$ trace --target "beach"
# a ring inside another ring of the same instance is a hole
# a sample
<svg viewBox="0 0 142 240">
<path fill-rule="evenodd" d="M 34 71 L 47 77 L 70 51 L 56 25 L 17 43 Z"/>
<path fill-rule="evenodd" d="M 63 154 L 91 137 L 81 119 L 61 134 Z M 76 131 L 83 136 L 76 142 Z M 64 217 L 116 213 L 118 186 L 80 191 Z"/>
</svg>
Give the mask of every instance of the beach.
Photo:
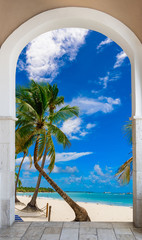
<svg viewBox="0 0 142 240">
<path fill-rule="evenodd" d="M 97 203 L 83 202 L 77 202 L 79 205 L 86 209 L 91 220 L 91 221 L 104 222 L 110 222 L 114 221 L 117 222 L 132 222 L 133 220 L 133 215 L 132 211 L 133 211 L 132 207 L 110 205 Z M 42 198 L 38 197 L 37 200 L 37 206 L 41 209 L 46 207 L 47 203 L 52 207 L 51 210 L 51 221 L 73 221 L 75 216 L 73 211 L 65 201 L 63 200 L 48 198 Z M 15 214 L 19 215 L 25 221 L 47 221 L 47 219 L 45 215 L 46 209 L 42 212 L 35 213 L 26 213 L 20 210 L 24 207 L 24 206 L 17 204 L 15 206 Z M 30 200 L 30 196 L 18 196 L 19 200 L 26 205 Z"/>
</svg>

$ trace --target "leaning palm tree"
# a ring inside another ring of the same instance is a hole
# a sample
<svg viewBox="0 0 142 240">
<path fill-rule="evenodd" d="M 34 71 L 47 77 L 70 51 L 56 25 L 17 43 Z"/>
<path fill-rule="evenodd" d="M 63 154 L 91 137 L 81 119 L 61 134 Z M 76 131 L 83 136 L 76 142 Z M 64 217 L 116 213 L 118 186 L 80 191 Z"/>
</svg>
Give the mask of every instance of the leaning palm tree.
<svg viewBox="0 0 142 240">
<path fill-rule="evenodd" d="M 19 168 L 19 165 L 16 165 L 15 168 L 15 181 L 16 181 L 18 173 L 16 171 L 17 168 Z M 18 187 L 21 187 L 22 185 L 22 183 L 20 179 L 18 179 Z"/>
<path fill-rule="evenodd" d="M 132 157 L 129 159 L 120 166 L 115 175 L 116 176 L 118 181 L 119 181 L 121 185 L 124 185 L 129 183 L 132 175 L 133 169 L 133 157 Z M 126 125 L 124 125 L 125 136 L 128 138 L 130 144 L 132 144 L 132 121 L 128 121 Z"/>
<path fill-rule="evenodd" d="M 50 161 L 48 168 L 50 174 L 53 169 L 55 162 L 55 150 L 54 143 L 52 137 L 54 136 L 58 143 L 63 145 L 64 148 L 70 146 L 70 142 L 65 134 L 61 130 L 58 126 L 60 126 L 62 122 L 66 120 L 70 117 L 77 116 L 79 111 L 77 107 L 71 107 L 68 105 L 59 109 L 58 111 L 55 111 L 56 107 L 64 103 L 64 97 L 57 97 L 58 93 L 57 85 L 44 85 L 38 84 L 33 81 L 32 80 L 30 88 L 20 88 L 17 92 L 17 104 L 18 102 L 17 115 L 18 119 L 17 124 L 18 131 L 19 131 L 22 137 L 26 136 L 28 139 L 28 141 L 35 140 L 34 155 L 34 163 L 35 167 L 39 172 L 47 181 L 70 206 L 74 210 L 75 216 L 75 221 L 90 221 L 90 219 L 85 209 L 84 209 L 77 204 L 54 182 L 38 163 L 41 159 L 43 154 L 42 162 L 46 160 L 47 156 Z"/>
<path fill-rule="evenodd" d="M 15 165 L 15 181 L 16 181 L 18 173 L 16 171 L 19 167 L 19 165 Z M 22 185 L 22 183 L 20 179 L 18 179 L 18 187 L 21 187 Z"/>
<path fill-rule="evenodd" d="M 19 180 L 20 173 L 22 166 L 22 165 L 27 154 L 24 150 L 23 155 L 23 157 L 21 161 L 18 169 L 18 173 L 16 174 L 15 181 L 15 203 L 20 203 L 19 199 L 17 197 L 17 188 Z"/>
<path fill-rule="evenodd" d="M 23 156 L 18 169 L 18 173 L 16 174 L 15 185 L 15 203 L 20 203 L 19 199 L 17 197 L 17 187 L 19 180 L 20 172 L 22 167 L 23 161 L 24 163 L 25 158 L 28 154 L 28 149 L 32 143 L 33 142 L 28 142 L 28 146 L 27 143 L 26 138 L 22 138 L 19 133 L 18 130 L 16 130 L 15 135 L 15 151 L 16 155 L 20 153 L 23 153 Z"/>
<path fill-rule="evenodd" d="M 46 93 L 48 94 L 48 106 L 47 108 L 49 116 L 48 117 L 48 123 L 52 126 L 54 118 L 53 117 L 54 114 L 55 116 L 55 112 L 56 111 L 56 117 L 58 113 L 59 120 L 63 120 L 64 118 L 65 117 L 65 119 L 69 118 L 74 115 L 74 112 L 72 112 L 72 108 L 69 108 L 69 106 L 65 106 L 65 107 L 57 111 L 56 110 L 58 108 L 59 108 L 61 104 L 64 104 L 64 97 L 62 96 L 59 97 L 58 94 L 58 90 L 57 85 L 50 86 L 52 85 L 48 84 L 47 85 Z M 26 208 L 23 210 L 28 210 L 32 209 L 32 211 L 36 211 L 39 210 L 36 203 L 38 192 L 40 185 L 42 176 L 40 172 L 39 174 L 35 190 L 30 202 L 28 203 Z M 41 166 L 42 170 L 44 168 L 47 152 L 47 150 L 45 150 L 44 157 L 43 155 Z M 48 140 L 50 135 L 50 139 L 52 134 L 48 126 L 48 138 Z M 66 146 L 71 144 L 70 143 L 69 141 L 66 137 Z M 60 110 L 60 114 L 67 114 L 66 117 L 61 116 L 59 116 L 59 112 Z M 62 142 L 60 143 L 64 145 L 64 142 Z M 55 155 L 54 153 L 54 157 L 55 158 Z M 54 161 L 56 160 L 54 159 Z M 54 164 L 54 162 L 52 163 Z M 50 145 L 50 142 L 49 143 Z"/>
</svg>

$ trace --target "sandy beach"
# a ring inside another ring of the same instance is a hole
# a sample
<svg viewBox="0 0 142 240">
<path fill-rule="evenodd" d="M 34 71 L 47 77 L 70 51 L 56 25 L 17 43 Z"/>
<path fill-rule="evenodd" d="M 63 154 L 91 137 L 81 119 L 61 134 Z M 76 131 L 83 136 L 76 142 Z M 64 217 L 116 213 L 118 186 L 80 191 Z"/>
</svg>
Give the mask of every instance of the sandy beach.
<svg viewBox="0 0 142 240">
<path fill-rule="evenodd" d="M 91 219 L 91 221 L 104 222 L 109 222 L 113 221 L 118 222 L 116 221 L 127 222 L 132 222 L 133 215 L 132 211 L 132 207 L 115 206 L 111 205 L 106 205 L 94 203 L 77 202 L 78 204 L 86 209 Z M 44 208 L 47 204 L 47 203 L 52 207 L 51 216 L 51 221 L 72 221 L 74 218 L 74 212 L 64 200 L 61 200 L 49 198 L 38 198 L 37 200 L 37 204 L 40 209 Z M 47 221 L 47 219 L 45 215 L 45 209 L 43 212 L 39 213 L 26 213 L 20 210 L 25 206 L 18 205 L 16 203 L 15 208 L 15 214 L 17 214 L 22 217 L 23 221 Z M 30 197 L 26 196 L 18 196 L 19 200 L 26 205 L 30 200 Z"/>
</svg>

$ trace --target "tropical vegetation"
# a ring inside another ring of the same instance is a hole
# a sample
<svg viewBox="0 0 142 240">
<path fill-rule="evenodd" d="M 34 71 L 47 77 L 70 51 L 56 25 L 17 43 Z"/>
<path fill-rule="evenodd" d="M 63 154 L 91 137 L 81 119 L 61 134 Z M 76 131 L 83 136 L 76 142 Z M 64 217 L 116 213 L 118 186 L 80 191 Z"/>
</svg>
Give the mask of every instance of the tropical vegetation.
<svg viewBox="0 0 142 240">
<path fill-rule="evenodd" d="M 78 107 L 72 107 L 68 105 L 64 106 L 64 97 L 58 97 L 58 88 L 55 83 L 52 87 L 50 84 L 38 84 L 32 80 L 29 88 L 19 88 L 16 95 L 17 99 L 17 116 L 18 120 L 16 126 L 17 130 L 21 137 L 26 139 L 27 147 L 31 142 L 35 142 L 33 161 L 34 159 L 34 166 L 39 172 L 47 181 L 58 193 L 70 206 L 73 210 L 75 214 L 75 221 L 91 221 L 85 209 L 81 207 L 75 202 L 54 182 L 49 175 L 54 167 L 56 156 L 54 143 L 53 138 L 54 137 L 58 143 L 62 145 L 65 148 L 70 146 L 71 144 L 69 140 L 65 134 L 61 131 L 60 127 L 62 122 L 74 116 L 78 116 L 79 112 Z M 47 174 L 43 168 L 48 155 L 49 161 L 48 172 Z M 37 209 L 36 205 L 33 206 L 32 202 L 30 202 L 27 207 L 28 208 Z M 41 165 L 38 163 L 42 159 Z"/>
<path fill-rule="evenodd" d="M 29 148 L 31 144 L 32 146 L 32 140 L 30 143 L 29 141 L 27 146 L 27 141 L 27 139 L 20 136 L 19 132 L 16 129 L 15 138 L 15 152 L 17 157 L 17 154 L 22 153 L 23 153 L 23 156 L 21 162 L 19 166 L 17 164 L 16 169 L 18 169 L 18 172 L 15 171 L 15 203 L 19 203 L 20 202 L 18 198 L 17 197 L 17 185 L 18 185 L 22 184 L 20 180 L 19 181 L 20 172 L 22 167 L 23 161 L 24 163 L 25 158 L 28 154 L 28 148 Z M 30 164 L 31 166 L 32 162 L 32 160 L 29 154 Z"/>
<path fill-rule="evenodd" d="M 19 165 L 16 165 L 15 168 L 15 182 L 17 179 L 18 173 L 16 171 L 19 167 Z M 18 187 L 16 188 L 21 187 L 22 187 L 22 183 L 20 179 L 18 179 L 18 184 L 17 182 Z"/>
<path fill-rule="evenodd" d="M 21 185 L 17 187 L 17 192 L 34 192 L 35 190 L 35 188 L 31 187 L 22 187 Z M 48 187 L 49 188 L 41 187 L 38 189 L 38 192 L 47 192 L 52 193 L 50 192 L 55 192 L 52 188 Z"/>
<path fill-rule="evenodd" d="M 129 159 L 120 166 L 115 175 L 120 183 L 120 184 L 124 185 L 129 183 L 132 175 L 133 167 L 133 157 L 130 157 Z M 128 139 L 130 144 L 132 144 L 132 123 L 130 120 L 125 126 L 124 124 L 125 135 Z"/>
</svg>

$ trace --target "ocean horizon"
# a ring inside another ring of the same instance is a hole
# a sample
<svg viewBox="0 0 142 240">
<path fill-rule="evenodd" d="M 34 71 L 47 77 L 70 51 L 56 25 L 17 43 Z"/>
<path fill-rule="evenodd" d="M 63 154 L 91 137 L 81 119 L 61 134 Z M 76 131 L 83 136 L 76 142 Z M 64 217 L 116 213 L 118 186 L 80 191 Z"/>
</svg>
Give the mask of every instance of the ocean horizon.
<svg viewBox="0 0 142 240">
<path fill-rule="evenodd" d="M 110 205 L 121 206 L 125 206 L 132 207 L 133 205 L 133 194 L 131 193 L 113 193 L 107 192 L 103 193 L 85 192 L 72 192 L 66 191 L 67 194 L 75 201 L 82 202 L 97 203 Z M 58 199 L 62 200 L 62 198 L 59 194 L 55 192 L 51 193 L 45 192 L 40 192 L 39 194 L 38 192 L 38 197 L 43 198 L 49 198 Z M 33 194 L 33 192 L 18 192 L 17 195 L 22 196 L 32 196 Z"/>
</svg>

